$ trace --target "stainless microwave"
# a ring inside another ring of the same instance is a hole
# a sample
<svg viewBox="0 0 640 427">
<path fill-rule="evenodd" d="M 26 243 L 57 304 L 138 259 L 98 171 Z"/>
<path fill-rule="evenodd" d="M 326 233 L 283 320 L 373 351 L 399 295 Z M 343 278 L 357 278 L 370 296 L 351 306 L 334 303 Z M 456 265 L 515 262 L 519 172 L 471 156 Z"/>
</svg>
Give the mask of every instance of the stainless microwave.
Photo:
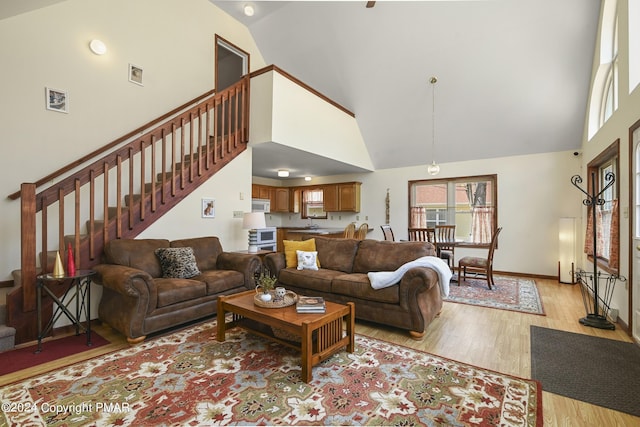
<svg viewBox="0 0 640 427">
<path fill-rule="evenodd" d="M 251 207 L 252 212 L 260 212 L 269 213 L 270 211 L 270 200 L 268 199 L 252 199 L 252 209 Z"/>
</svg>

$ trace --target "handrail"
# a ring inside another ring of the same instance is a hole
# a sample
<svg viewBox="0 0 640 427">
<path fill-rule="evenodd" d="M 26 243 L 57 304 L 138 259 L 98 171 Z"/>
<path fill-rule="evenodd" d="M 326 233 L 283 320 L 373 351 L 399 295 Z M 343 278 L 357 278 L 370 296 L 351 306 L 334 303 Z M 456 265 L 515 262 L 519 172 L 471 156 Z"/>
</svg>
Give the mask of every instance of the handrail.
<svg viewBox="0 0 640 427">
<path fill-rule="evenodd" d="M 268 72 L 272 71 L 277 72 L 286 78 L 332 105 L 350 116 L 355 118 L 355 113 L 354 113 L 338 103 L 300 80 L 282 69 L 275 65 L 269 65 L 258 70 L 251 72 L 250 75 L 251 77 L 255 77 Z"/>
<path fill-rule="evenodd" d="M 134 238 L 246 149 L 249 137 L 249 75 L 245 75 L 239 82 L 220 92 L 210 91 L 176 109 L 95 151 L 98 155 L 90 159 L 87 155 L 43 179 L 69 172 L 66 176 L 38 193 L 36 183 L 23 183 L 21 187 L 21 253 L 20 286 L 7 296 L 7 323 L 17 328 L 16 343 L 24 342 L 35 338 L 36 283 L 38 271 L 50 271 L 57 250 L 64 259 L 65 249 L 71 245 L 76 267 L 90 268 L 101 261 L 105 244 L 112 239 Z M 35 267 L 38 253 L 40 257 L 39 270 Z"/>
<path fill-rule="evenodd" d="M 161 122 L 172 116 L 191 105 L 215 93 L 215 88 L 187 102 L 165 114 L 139 127 L 117 139 L 101 147 L 71 163 L 34 182 L 37 188 L 83 164 L 99 155 L 104 153 L 156 124 Z M 10 200 L 16 200 L 20 197 L 21 189 L 7 196 Z"/>
</svg>

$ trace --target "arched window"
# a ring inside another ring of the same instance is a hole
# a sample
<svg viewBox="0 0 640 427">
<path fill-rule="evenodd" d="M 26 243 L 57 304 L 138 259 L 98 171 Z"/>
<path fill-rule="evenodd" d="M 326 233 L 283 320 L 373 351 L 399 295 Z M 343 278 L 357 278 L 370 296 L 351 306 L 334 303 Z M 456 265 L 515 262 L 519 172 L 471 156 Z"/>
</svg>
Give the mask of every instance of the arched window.
<svg viewBox="0 0 640 427">
<path fill-rule="evenodd" d="M 605 0 L 603 8 L 602 21 L 600 37 L 600 63 L 593 82 L 589 112 L 589 140 L 600 129 L 618 107 L 618 23 L 617 0 Z"/>
</svg>

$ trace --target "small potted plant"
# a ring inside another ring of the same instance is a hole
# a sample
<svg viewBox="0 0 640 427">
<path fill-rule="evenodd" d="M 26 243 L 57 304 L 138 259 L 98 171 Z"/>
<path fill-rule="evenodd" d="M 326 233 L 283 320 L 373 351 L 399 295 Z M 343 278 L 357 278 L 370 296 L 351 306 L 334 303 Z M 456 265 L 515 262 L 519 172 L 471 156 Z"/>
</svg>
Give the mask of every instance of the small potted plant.
<svg viewBox="0 0 640 427">
<path fill-rule="evenodd" d="M 261 300 L 266 302 L 271 301 L 272 297 L 271 292 L 274 289 L 277 282 L 277 277 L 273 276 L 267 268 L 263 266 L 255 275 L 256 291 L 261 293 L 260 298 Z"/>
</svg>

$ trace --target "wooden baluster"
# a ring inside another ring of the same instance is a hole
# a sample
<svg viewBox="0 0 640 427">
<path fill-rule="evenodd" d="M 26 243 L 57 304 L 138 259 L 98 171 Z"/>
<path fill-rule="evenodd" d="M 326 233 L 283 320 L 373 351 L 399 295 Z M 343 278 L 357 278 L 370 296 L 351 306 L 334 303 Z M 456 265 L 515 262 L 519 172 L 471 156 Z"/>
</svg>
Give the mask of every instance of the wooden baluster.
<svg viewBox="0 0 640 427">
<path fill-rule="evenodd" d="M 171 160 L 171 196 L 175 196 L 176 192 L 176 185 L 175 181 L 176 175 L 176 128 L 175 123 L 172 123 L 172 127 L 171 150 L 172 159 Z"/>
<path fill-rule="evenodd" d="M 162 154 L 161 177 L 161 204 L 164 204 L 166 202 L 165 195 L 166 173 L 167 173 L 166 167 L 167 161 L 167 143 L 165 131 L 164 127 L 161 131 L 162 147 Z"/>
<path fill-rule="evenodd" d="M 221 130 L 220 128 L 221 140 L 221 152 L 220 157 L 224 159 L 226 147 L 226 142 L 228 138 L 228 130 L 226 127 L 226 95 L 221 96 L 220 112 L 221 118 L 220 122 Z"/>
<path fill-rule="evenodd" d="M 151 138 L 151 212 L 156 212 L 156 186 L 157 182 L 156 173 L 156 146 L 155 135 L 152 135 Z"/>
<path fill-rule="evenodd" d="M 64 254 L 64 221 L 65 217 L 64 212 L 64 189 L 59 187 L 58 192 L 59 218 L 58 229 L 58 249 L 62 258 Z"/>
<path fill-rule="evenodd" d="M 220 102 L 218 97 L 214 98 L 213 113 L 213 118 L 212 123 L 214 128 L 213 131 L 213 143 L 214 147 L 212 151 L 213 151 L 213 163 L 216 164 L 218 160 L 218 137 L 219 131 L 218 118 L 219 106 Z"/>
<path fill-rule="evenodd" d="M 181 130 L 180 128 L 181 136 L 181 145 L 180 160 L 181 158 L 180 165 L 180 189 L 184 189 L 185 185 L 185 173 L 184 169 L 185 155 L 185 126 L 184 120 L 185 119 L 181 118 Z"/>
<path fill-rule="evenodd" d="M 81 220 L 80 212 L 81 200 L 80 193 L 81 189 L 80 180 L 76 178 L 75 183 L 75 230 L 73 254 L 76 268 L 79 269 L 81 268 L 81 261 L 78 257 L 79 250 L 80 244 L 80 218 Z"/>
<path fill-rule="evenodd" d="M 87 226 L 87 232 L 89 240 L 89 259 L 94 261 L 95 257 L 95 235 L 94 231 L 95 223 L 95 172 L 92 168 L 89 173 L 89 218 Z"/>
<path fill-rule="evenodd" d="M 22 304 L 22 309 L 26 312 L 36 310 L 36 233 L 36 196 L 35 192 L 36 188 L 35 184 L 27 183 L 21 184 L 21 248 L 21 277 L 22 295 L 23 299 Z M 42 237 L 46 245 L 46 232 Z M 47 221 L 44 217 L 42 221 Z M 12 312 L 8 310 L 8 315 Z M 45 245 L 43 250 L 46 251 Z"/>
<path fill-rule="evenodd" d="M 198 161 L 198 176 L 201 176 L 203 171 L 202 170 L 202 150 L 204 149 L 202 141 L 202 113 L 200 108 L 198 108 L 198 140 L 197 144 L 198 150 L 197 149 Z"/>
<path fill-rule="evenodd" d="M 194 138 L 193 121 L 193 117 L 191 112 L 189 112 L 189 117 L 188 121 L 189 129 L 189 148 L 190 146 L 189 153 L 189 182 L 193 182 L 194 178 Z"/>
<path fill-rule="evenodd" d="M 242 115 L 240 121 L 240 130 L 241 134 L 242 142 L 247 142 L 246 131 L 247 108 L 246 100 L 247 96 L 247 91 L 246 80 L 243 80 L 242 89 L 242 104 L 241 113 Z"/>
<path fill-rule="evenodd" d="M 210 135 L 210 122 L 211 116 L 210 114 L 211 108 L 208 103 L 205 105 L 206 123 L 205 141 L 206 147 L 206 169 L 209 170 L 211 163 L 210 158 L 211 160 L 210 153 L 211 146 Z"/>
<path fill-rule="evenodd" d="M 234 118 L 235 126 L 233 132 L 234 148 L 237 148 L 238 144 L 238 140 L 239 118 L 239 88 L 237 85 L 234 89 L 234 100 L 235 98 L 234 107 L 235 109 L 234 114 Z"/>
<path fill-rule="evenodd" d="M 128 178 L 129 186 L 129 200 L 128 204 L 129 230 L 133 230 L 134 220 L 134 205 L 133 201 L 134 185 L 134 156 L 133 149 L 131 146 L 129 149 L 129 156 L 128 160 L 129 166 L 129 174 Z"/>
<path fill-rule="evenodd" d="M 122 202 L 123 198 L 122 189 L 122 156 L 117 154 L 116 161 L 116 230 L 115 234 L 117 239 L 122 238 Z M 105 175 L 105 179 L 107 178 Z"/>
<path fill-rule="evenodd" d="M 44 199 L 43 200 L 41 218 L 41 253 L 45 255 L 41 257 L 41 268 L 43 272 L 48 272 L 48 258 L 47 254 L 48 250 L 48 207 L 49 203 Z M 24 222 L 24 215 L 22 219 Z M 34 255 L 35 257 L 35 250 Z M 24 245 L 24 243 L 21 244 Z"/>
<path fill-rule="evenodd" d="M 109 217 L 108 208 L 108 191 L 109 187 L 108 183 L 109 179 L 109 167 L 108 162 L 104 162 L 103 165 L 103 245 L 109 241 L 108 228 Z"/>
<path fill-rule="evenodd" d="M 144 221 L 145 217 L 145 211 L 146 181 L 145 171 L 146 163 L 145 148 L 145 144 L 142 139 L 140 142 L 140 198 L 139 202 L 140 206 L 139 220 Z"/>
</svg>

